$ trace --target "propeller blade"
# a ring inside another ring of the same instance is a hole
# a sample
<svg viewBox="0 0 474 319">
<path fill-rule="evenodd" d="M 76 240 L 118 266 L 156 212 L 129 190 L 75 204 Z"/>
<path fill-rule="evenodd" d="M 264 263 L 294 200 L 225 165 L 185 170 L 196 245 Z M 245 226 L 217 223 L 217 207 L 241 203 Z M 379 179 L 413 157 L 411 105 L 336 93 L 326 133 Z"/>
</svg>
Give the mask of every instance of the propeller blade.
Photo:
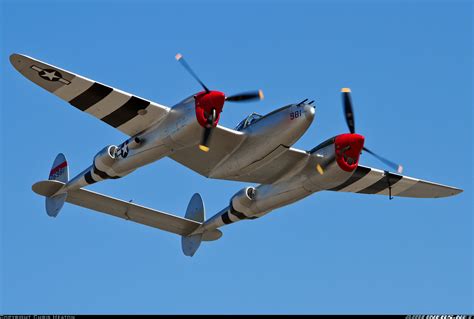
<svg viewBox="0 0 474 319">
<path fill-rule="evenodd" d="M 199 147 L 202 151 L 207 152 L 211 149 L 209 147 L 208 145 L 212 131 L 212 127 L 206 127 L 204 130 L 203 136 L 200 144 Z"/>
<path fill-rule="evenodd" d="M 179 61 L 186 70 L 195 78 L 204 89 L 206 92 L 210 92 L 210 91 L 205 85 L 194 72 L 189 65 L 184 59 L 182 55 L 178 53 L 175 57 L 177 61 Z"/>
<path fill-rule="evenodd" d="M 216 118 L 217 114 L 215 109 L 212 109 L 211 115 L 210 113 L 209 115 L 207 125 L 204 130 L 203 136 L 200 144 L 199 147 L 202 151 L 207 152 L 210 150 L 209 146 L 209 142 Z"/>
<path fill-rule="evenodd" d="M 363 151 L 364 150 L 375 157 L 388 166 L 394 169 L 399 173 L 401 174 L 403 171 L 403 166 L 399 164 L 397 164 L 375 153 L 365 147 L 363 147 Z"/>
<path fill-rule="evenodd" d="M 321 175 L 324 175 L 324 170 L 322 166 L 318 163 L 316 167 L 317 172 Z"/>
<path fill-rule="evenodd" d="M 262 90 L 257 90 L 259 91 L 253 91 L 241 93 L 226 97 L 226 101 L 233 102 L 249 102 L 255 100 L 263 100 L 264 96 Z"/>
<path fill-rule="evenodd" d="M 348 88 L 344 88 L 341 90 L 342 94 L 343 102 L 345 119 L 348 126 L 349 130 L 351 133 L 355 133 L 355 129 L 354 116 L 352 103 L 351 94 L 351 90 Z"/>
</svg>

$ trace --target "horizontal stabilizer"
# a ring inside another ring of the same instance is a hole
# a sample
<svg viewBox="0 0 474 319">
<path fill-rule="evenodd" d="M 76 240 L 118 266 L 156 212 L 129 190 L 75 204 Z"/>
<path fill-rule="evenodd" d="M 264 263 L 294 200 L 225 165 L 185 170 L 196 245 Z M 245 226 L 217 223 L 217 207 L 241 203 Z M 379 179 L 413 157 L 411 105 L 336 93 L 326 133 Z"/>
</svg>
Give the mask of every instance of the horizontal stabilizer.
<svg viewBox="0 0 474 319">
<path fill-rule="evenodd" d="M 67 192 L 66 202 L 93 210 L 118 217 L 124 219 L 129 220 L 183 236 L 189 235 L 202 224 L 196 221 L 180 217 L 132 203 L 84 189 L 79 189 Z M 32 190 L 38 194 L 44 196 L 51 196 L 65 184 L 56 180 L 39 181 L 32 186 Z M 214 240 L 220 237 L 220 231 L 212 236 L 205 236 L 204 240 Z"/>
</svg>

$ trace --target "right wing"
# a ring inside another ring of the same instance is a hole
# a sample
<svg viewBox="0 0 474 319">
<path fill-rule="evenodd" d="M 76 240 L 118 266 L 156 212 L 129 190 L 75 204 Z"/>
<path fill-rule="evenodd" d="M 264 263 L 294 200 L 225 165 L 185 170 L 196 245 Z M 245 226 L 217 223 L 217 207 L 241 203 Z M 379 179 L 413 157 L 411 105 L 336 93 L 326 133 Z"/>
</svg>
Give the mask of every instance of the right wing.
<svg viewBox="0 0 474 319">
<path fill-rule="evenodd" d="M 359 165 L 352 175 L 347 180 L 336 187 L 327 190 L 334 191 L 368 194 L 389 195 L 402 197 L 425 198 L 435 198 L 452 196 L 462 192 L 462 190 L 454 187 L 448 186 L 414 178 L 360 165 Z"/>
<path fill-rule="evenodd" d="M 10 61 L 15 68 L 24 76 L 41 87 L 54 94 L 72 105 L 78 109 L 87 113 L 95 117 L 128 135 L 132 136 L 145 130 L 166 116 L 169 111 L 168 107 L 149 101 L 89 79 L 51 65 L 45 63 L 24 55 L 16 54 L 10 55 Z"/>
</svg>

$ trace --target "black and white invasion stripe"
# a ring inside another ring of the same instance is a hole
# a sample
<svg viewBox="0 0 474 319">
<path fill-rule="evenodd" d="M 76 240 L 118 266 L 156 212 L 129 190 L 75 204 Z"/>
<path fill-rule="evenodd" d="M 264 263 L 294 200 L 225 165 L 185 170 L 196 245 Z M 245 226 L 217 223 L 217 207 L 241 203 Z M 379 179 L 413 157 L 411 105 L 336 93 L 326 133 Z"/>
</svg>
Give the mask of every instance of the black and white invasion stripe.
<svg viewBox="0 0 474 319">
<path fill-rule="evenodd" d="M 106 109 L 111 112 L 99 118 L 106 123 L 116 128 L 126 123 L 139 115 L 141 110 L 145 110 L 152 102 L 133 96 L 126 96 L 129 98 L 120 104 L 114 104 L 114 99 L 110 99 L 110 103 L 102 106 L 101 110 Z M 106 100 L 115 90 L 112 88 L 102 84 L 95 82 L 86 90 L 69 101 L 70 104 L 82 111 L 86 111 L 93 109 L 94 106 Z M 91 115 L 95 115 L 93 111 Z M 125 93 L 119 92 L 123 95 Z"/>
<path fill-rule="evenodd" d="M 104 172 L 100 170 L 93 164 L 84 175 L 84 178 L 87 184 L 93 184 L 100 181 L 108 179 L 117 179 L 121 177 L 122 176 L 111 176 L 105 172 Z"/>
<path fill-rule="evenodd" d="M 389 195 L 389 188 L 391 188 L 390 194 L 394 196 L 405 191 L 413 186 L 420 181 L 420 180 L 405 176 L 372 168 L 359 165 L 352 175 L 344 182 L 337 186 L 330 189 L 331 191 L 348 192 L 367 194 L 378 194 Z"/>
<path fill-rule="evenodd" d="M 244 214 L 235 210 L 232 205 L 233 204 L 230 204 L 226 212 L 221 215 L 222 222 L 225 224 L 230 224 L 237 221 L 247 219 L 255 219 L 259 217 L 254 216 L 247 216 Z"/>
</svg>

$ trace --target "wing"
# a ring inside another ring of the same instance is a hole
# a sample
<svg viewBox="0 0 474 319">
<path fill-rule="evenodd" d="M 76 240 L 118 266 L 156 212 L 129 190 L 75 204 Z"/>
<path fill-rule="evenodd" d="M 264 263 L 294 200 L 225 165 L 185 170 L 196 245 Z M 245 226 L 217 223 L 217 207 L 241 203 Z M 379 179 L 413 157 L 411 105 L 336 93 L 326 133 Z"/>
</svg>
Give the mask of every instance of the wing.
<svg viewBox="0 0 474 319">
<path fill-rule="evenodd" d="M 462 190 L 457 188 L 418 179 L 393 173 L 387 172 L 377 169 L 359 165 L 350 178 L 340 185 L 329 190 L 333 191 L 359 193 L 366 194 L 389 195 L 402 197 L 425 198 L 435 198 L 451 196 L 462 192 Z"/>
<path fill-rule="evenodd" d="M 84 189 L 78 189 L 67 193 L 66 202 L 100 212 L 153 227 L 180 235 L 185 236 L 189 234 L 197 228 L 200 224 L 198 222 L 156 210 L 118 199 Z M 51 196 L 64 184 L 57 181 L 49 180 L 35 183 L 32 188 L 36 193 L 45 196 Z"/>
<path fill-rule="evenodd" d="M 246 137 L 242 132 L 232 130 L 218 125 L 214 130 L 210 146 L 210 151 L 206 153 L 199 150 L 195 145 L 175 152 L 169 157 L 174 160 L 204 176 L 212 178 L 265 184 L 269 184 L 274 182 L 281 178 L 290 171 L 300 162 L 307 159 L 310 155 L 306 152 L 291 148 L 285 147 L 281 145 L 271 152 L 262 158 L 239 170 L 233 174 L 229 173 L 225 164 L 229 157 L 240 148 Z"/>
<path fill-rule="evenodd" d="M 162 119 L 169 112 L 169 108 L 97 82 L 26 56 L 17 54 L 11 54 L 10 59 L 11 63 L 20 73 L 33 82 L 71 104 L 78 109 L 91 115 L 116 128 L 126 134 L 132 136 L 143 131 Z"/>
</svg>

